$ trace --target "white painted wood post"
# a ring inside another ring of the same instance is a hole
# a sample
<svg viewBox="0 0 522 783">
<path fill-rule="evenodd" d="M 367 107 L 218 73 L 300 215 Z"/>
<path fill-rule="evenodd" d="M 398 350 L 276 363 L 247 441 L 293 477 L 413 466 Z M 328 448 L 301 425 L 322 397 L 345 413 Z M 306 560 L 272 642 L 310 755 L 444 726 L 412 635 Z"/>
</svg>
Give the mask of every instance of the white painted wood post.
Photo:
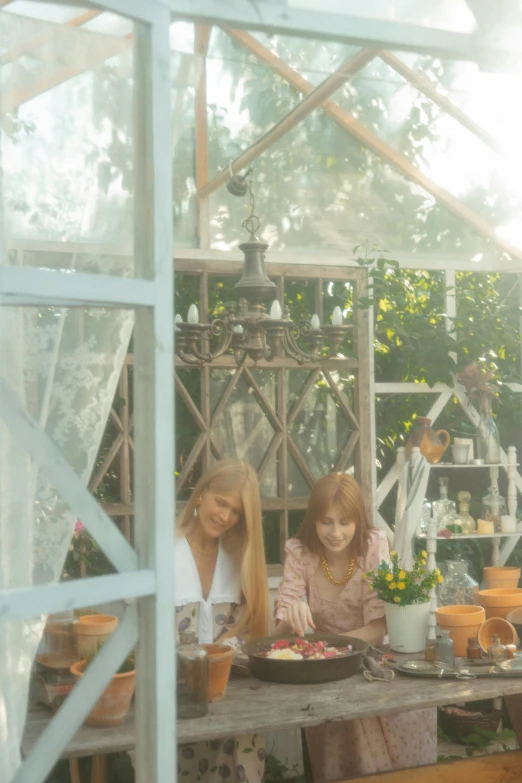
<svg viewBox="0 0 522 783">
<path fill-rule="evenodd" d="M 426 547 L 428 554 L 427 564 L 428 572 L 436 568 L 437 528 L 433 516 L 431 516 L 430 521 L 427 528 Z M 436 638 L 436 626 L 437 624 L 435 612 L 437 608 L 437 604 L 436 587 L 434 587 L 431 593 L 430 606 L 430 612 L 428 630 L 428 639 L 432 640 Z"/>
<path fill-rule="evenodd" d="M 405 447 L 399 447 L 397 450 L 397 473 L 399 477 L 402 475 L 402 471 L 404 470 L 406 462 L 406 458 Z"/>
<path fill-rule="evenodd" d="M 155 305 L 153 309 L 138 308 L 136 315 L 134 380 L 135 394 L 135 533 L 140 567 L 154 568 L 156 575 L 156 596 L 138 601 L 139 632 L 136 685 L 137 783 L 169 783 L 176 779 L 176 727 L 174 535 L 175 511 L 174 488 L 174 328 L 173 253 L 170 47 L 169 32 L 171 19 L 167 8 L 156 6 L 153 24 L 135 26 L 135 200 L 134 252 L 137 277 L 155 280 Z"/>
<path fill-rule="evenodd" d="M 511 516 L 516 517 L 517 503 L 517 494 L 516 479 L 517 471 L 516 469 L 517 455 L 515 446 L 509 446 L 507 452 L 507 460 L 508 466 L 507 471 L 508 483 L 507 500 L 508 512 Z"/>
</svg>

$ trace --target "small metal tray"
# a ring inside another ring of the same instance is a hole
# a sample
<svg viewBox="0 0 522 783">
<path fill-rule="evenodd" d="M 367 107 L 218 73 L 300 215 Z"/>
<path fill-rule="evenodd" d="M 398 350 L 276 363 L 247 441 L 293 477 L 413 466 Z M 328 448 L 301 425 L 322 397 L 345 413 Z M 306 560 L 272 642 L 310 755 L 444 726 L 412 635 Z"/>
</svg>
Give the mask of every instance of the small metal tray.
<svg viewBox="0 0 522 783">
<path fill-rule="evenodd" d="M 432 679 L 436 679 L 453 680 L 458 678 L 469 679 L 476 677 L 475 672 L 466 676 L 462 675 L 459 676 L 459 671 L 450 667 L 445 668 L 435 663 L 419 660 L 411 660 L 395 664 L 395 669 L 400 673 L 409 676 Z"/>
<path fill-rule="evenodd" d="M 494 667 L 492 664 L 486 663 L 469 667 L 464 664 L 461 668 L 455 668 L 441 664 L 428 662 L 420 660 L 412 660 L 395 664 L 395 671 L 405 675 L 421 678 L 451 680 L 466 680 L 485 677 L 494 678 L 510 678 L 522 676 L 522 661 L 511 660 Z"/>
</svg>

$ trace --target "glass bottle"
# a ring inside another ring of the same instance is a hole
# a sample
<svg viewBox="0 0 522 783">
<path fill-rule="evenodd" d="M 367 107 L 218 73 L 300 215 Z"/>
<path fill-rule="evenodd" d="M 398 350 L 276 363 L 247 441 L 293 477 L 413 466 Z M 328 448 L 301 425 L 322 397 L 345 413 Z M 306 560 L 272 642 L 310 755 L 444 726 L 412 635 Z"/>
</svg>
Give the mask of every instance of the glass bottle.
<svg viewBox="0 0 522 783">
<path fill-rule="evenodd" d="M 482 651 L 478 643 L 478 639 L 476 637 L 468 638 L 467 655 L 468 660 L 481 660 L 482 656 Z"/>
<path fill-rule="evenodd" d="M 444 580 L 438 587 L 437 592 L 439 604 L 444 606 L 457 605 L 471 605 L 479 603 L 478 597 L 479 585 L 468 573 L 469 561 L 461 559 L 445 561 L 445 569 Z"/>
<path fill-rule="evenodd" d="M 480 410 L 481 416 L 479 424 L 477 428 L 477 456 L 483 459 L 486 464 L 500 464 L 500 441 L 498 429 L 491 413 L 491 396 L 483 393 L 480 397 Z"/>
<path fill-rule="evenodd" d="M 454 522 L 456 515 L 456 503 L 448 498 L 448 478 L 443 476 L 439 478 L 439 483 L 440 499 L 433 502 L 432 506 L 433 512 L 433 516 L 437 529 L 440 530 L 444 528 L 446 524 Z"/>
<path fill-rule="evenodd" d="M 437 660 L 437 639 L 427 639 L 425 647 L 425 661 L 433 663 Z"/>
<path fill-rule="evenodd" d="M 177 647 L 177 718 L 182 719 L 195 718 L 205 715 L 208 711 L 208 693 L 209 661 L 207 651 L 201 646 L 197 644 L 195 632 L 181 632 L 180 637 L 180 642 Z"/>
<path fill-rule="evenodd" d="M 507 514 L 507 508 L 505 500 L 499 493 L 497 479 L 493 477 L 491 486 L 487 495 L 482 498 L 482 518 L 486 520 L 493 521 L 496 533 L 501 532 L 501 516 Z"/>
<path fill-rule="evenodd" d="M 64 611 L 49 615 L 45 627 L 45 634 L 46 652 L 56 662 L 63 661 L 66 668 L 72 662 L 78 659 L 76 635 L 74 629 L 76 618 L 73 611 Z"/>
<path fill-rule="evenodd" d="M 450 630 L 441 630 L 441 636 L 438 641 L 437 646 L 437 661 L 453 666 L 455 665 L 455 658 L 454 645 L 453 641 L 450 637 Z"/>
<path fill-rule="evenodd" d="M 428 525 L 431 520 L 432 506 L 430 502 L 425 499 L 423 503 L 422 511 L 422 515 L 420 519 L 417 531 L 417 535 L 427 535 Z"/>
<path fill-rule="evenodd" d="M 507 659 L 507 651 L 505 646 L 501 643 L 499 635 L 495 634 L 492 638 L 492 642 L 488 649 L 488 657 L 490 662 L 497 663 L 501 663 Z"/>
<path fill-rule="evenodd" d="M 459 513 L 456 522 L 460 522 L 463 534 L 473 534 L 476 530 L 476 523 L 469 513 L 469 506 L 471 498 L 471 494 L 465 490 L 458 493 L 459 507 Z"/>
</svg>

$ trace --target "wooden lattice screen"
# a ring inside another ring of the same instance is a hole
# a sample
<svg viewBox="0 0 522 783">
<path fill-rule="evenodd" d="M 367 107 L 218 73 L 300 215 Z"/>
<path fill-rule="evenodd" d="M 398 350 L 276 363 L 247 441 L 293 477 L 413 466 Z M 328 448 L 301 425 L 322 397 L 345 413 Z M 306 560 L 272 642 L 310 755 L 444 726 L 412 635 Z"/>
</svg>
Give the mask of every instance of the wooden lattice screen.
<svg viewBox="0 0 522 783">
<path fill-rule="evenodd" d="M 372 433 L 370 379 L 371 347 L 368 309 L 354 308 L 349 354 L 346 358 L 313 362 L 300 366 L 293 360 L 285 358 L 237 367 L 233 356 L 222 356 L 210 366 L 190 367 L 176 360 L 176 407 L 177 496 L 181 504 L 199 476 L 213 460 L 228 456 L 248 458 L 258 471 L 261 484 L 268 562 L 280 564 L 284 543 L 300 523 L 311 487 L 320 475 L 331 470 L 353 470 L 363 488 L 369 511 L 374 509 L 371 467 L 375 441 Z M 132 382 L 133 356 L 130 352 L 125 363 L 104 444 L 104 457 L 92 479 L 91 490 L 96 492 L 111 473 L 114 500 L 104 504 L 107 512 L 120 521 L 127 536 L 131 536 L 133 510 L 132 489 L 133 443 Z M 335 284 L 350 290 L 354 302 L 367 293 L 367 275 L 364 269 L 269 264 L 269 274 L 276 283 L 280 298 L 296 280 L 313 289 L 315 310 L 323 320 L 323 293 Z M 209 310 L 209 288 L 215 279 L 237 278 L 241 264 L 235 261 L 190 261 L 176 263 L 176 271 L 185 282 L 189 279 L 191 291 L 199 290 L 199 303 L 202 319 Z"/>
</svg>

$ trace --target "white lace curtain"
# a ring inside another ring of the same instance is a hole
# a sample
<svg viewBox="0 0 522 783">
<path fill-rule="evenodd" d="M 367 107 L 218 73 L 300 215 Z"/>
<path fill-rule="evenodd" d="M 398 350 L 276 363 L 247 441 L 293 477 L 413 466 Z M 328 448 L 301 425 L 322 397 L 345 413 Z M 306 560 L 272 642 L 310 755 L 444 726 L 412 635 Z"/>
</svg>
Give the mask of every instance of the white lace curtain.
<svg viewBox="0 0 522 783">
<path fill-rule="evenodd" d="M 0 381 L 15 392 L 20 402 L 59 448 L 86 484 L 90 475 L 105 426 L 132 330 L 133 315 L 130 311 L 77 310 L 55 311 L 47 309 L 1 307 L 0 312 Z M 47 480 L 18 441 L 5 394 L 0 399 L 0 589 L 50 583 L 59 580 L 77 517 Z M 19 763 L 19 749 L 25 720 L 30 672 L 43 627 L 43 618 L 27 621 L 0 622 L 0 780 L 9 782 Z"/>
</svg>

